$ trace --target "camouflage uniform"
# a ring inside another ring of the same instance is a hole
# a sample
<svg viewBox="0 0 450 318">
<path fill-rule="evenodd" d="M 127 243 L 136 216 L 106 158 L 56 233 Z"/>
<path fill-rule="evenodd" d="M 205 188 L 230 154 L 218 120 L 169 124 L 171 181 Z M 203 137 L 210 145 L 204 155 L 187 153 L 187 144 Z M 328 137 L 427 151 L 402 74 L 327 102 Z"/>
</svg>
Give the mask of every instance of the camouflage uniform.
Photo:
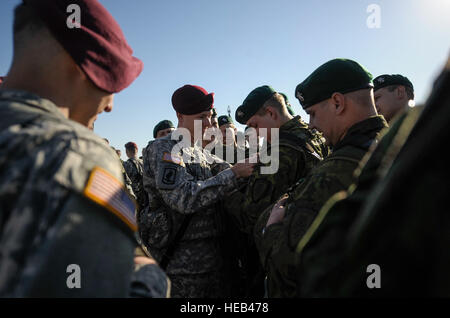
<svg viewBox="0 0 450 318">
<path fill-rule="evenodd" d="M 125 162 L 121 159 L 120 158 L 121 166 L 121 170 L 124 181 L 125 188 L 129 196 L 133 198 L 135 200 L 137 199 L 132 186 L 132 182 L 127 173 L 125 167 Z"/>
<path fill-rule="evenodd" d="M 129 158 L 123 165 L 127 175 L 131 181 L 131 184 L 133 192 L 136 197 L 136 202 L 137 200 L 139 210 L 146 206 L 147 196 L 143 187 L 143 161 L 139 159 L 135 158 Z"/>
<path fill-rule="evenodd" d="M 315 165 L 319 163 L 322 158 L 328 154 L 328 149 L 324 143 L 324 139 L 318 134 L 312 133 L 301 119 L 299 115 L 292 119 L 280 127 L 279 132 L 280 136 L 279 141 L 279 166 L 278 171 L 274 174 L 261 174 L 260 169 L 256 169 L 250 178 L 244 193 L 237 191 L 227 198 L 226 203 L 227 211 L 237 223 L 242 231 L 246 233 L 252 233 L 254 224 L 263 210 L 268 206 L 275 201 L 300 179 L 307 175 Z M 309 149 L 313 150 L 316 153 L 313 154 L 300 144 L 301 140 L 309 145 Z M 293 136 L 297 140 L 291 141 L 288 136 Z M 272 149 L 268 145 L 268 153 Z"/>
<path fill-rule="evenodd" d="M 286 203 L 284 221 L 265 227 L 273 206 L 264 211 L 255 227 L 255 240 L 260 254 L 261 260 L 267 274 L 268 293 L 269 297 L 295 297 L 296 289 L 295 260 L 295 251 L 297 244 L 310 226 L 317 213 L 325 202 L 334 194 L 349 187 L 352 182 L 353 173 L 362 158 L 381 131 L 387 124 L 382 116 L 373 116 L 352 126 L 341 141 L 333 147 L 333 153 L 320 163 L 308 176 L 298 182 L 294 188 L 289 192 L 289 197 Z"/>
<path fill-rule="evenodd" d="M 173 255 L 169 261 L 166 270 L 172 282 L 172 297 L 217 297 L 224 296 L 226 285 L 223 281 L 223 262 L 220 245 L 219 238 L 223 233 L 221 216 L 215 205 L 226 193 L 235 189 L 237 185 L 235 174 L 229 169 L 230 165 L 202 150 L 199 146 L 181 148 L 177 154 L 171 154 L 172 150 L 179 141 L 171 140 L 172 133 L 165 137 L 151 141 L 144 151 L 144 186 L 149 198 L 149 205 L 139 213 L 138 221 L 139 231 L 143 242 L 157 261 L 161 262 L 169 244 L 173 241 L 185 218 L 191 215 L 190 222 L 174 251 Z M 211 171 L 219 165 L 218 174 L 214 176 Z M 211 163 L 214 159 L 218 162 Z"/>
<path fill-rule="evenodd" d="M 241 233 L 234 233 L 240 242 L 235 248 L 238 255 L 246 286 L 245 296 L 263 296 L 264 292 L 263 282 L 264 275 L 253 239 L 253 228 L 256 221 L 264 209 L 276 200 L 301 178 L 311 171 L 314 166 L 319 163 L 322 157 L 328 155 L 328 148 L 324 143 L 324 139 L 318 134 L 312 133 L 301 119 L 298 115 L 279 128 L 279 168 L 275 174 L 261 174 L 259 168 L 255 169 L 246 186 L 239 191 L 235 191 L 225 202 L 225 207 L 228 213 L 232 216 L 235 223 Z M 309 144 L 308 148 L 316 152 L 314 156 L 301 142 Z M 271 151 L 270 144 L 267 152 Z M 291 141 L 290 136 L 296 138 Z"/>
<path fill-rule="evenodd" d="M 439 78 L 422 114 L 420 107 L 415 107 L 398 119 L 388 131 L 360 171 L 358 184 L 349 191 L 336 198 L 322 211 L 308 237 L 298 248 L 298 263 L 299 295 L 310 297 L 367 297 L 371 296 L 382 297 L 443 297 L 450 295 L 450 281 L 448 277 L 448 266 L 450 262 L 447 251 L 450 242 L 448 210 L 448 187 L 449 173 L 447 157 L 435 154 L 449 138 L 450 97 L 448 88 L 450 84 L 450 62 L 446 70 Z M 370 274 L 366 271 L 369 264 L 380 265 L 381 289 L 369 289 L 366 283 Z"/>
<path fill-rule="evenodd" d="M 136 243 L 132 233 L 136 228 L 133 218 L 134 206 L 124 191 L 120 163 L 117 156 L 105 142 L 85 127 L 64 117 L 58 108 L 50 101 L 22 91 L 0 90 L 0 296 L 5 297 L 124 297 L 129 295 L 133 264 L 133 254 Z M 80 265 L 81 273 L 81 288 L 68 288 L 67 281 L 69 274 L 66 270 L 70 264 Z M 153 282 L 147 282 L 150 290 Z M 112 189 L 113 195 L 105 189 Z M 148 267 L 144 265 L 143 270 L 147 271 Z M 105 190 L 111 197 L 105 196 Z"/>
</svg>

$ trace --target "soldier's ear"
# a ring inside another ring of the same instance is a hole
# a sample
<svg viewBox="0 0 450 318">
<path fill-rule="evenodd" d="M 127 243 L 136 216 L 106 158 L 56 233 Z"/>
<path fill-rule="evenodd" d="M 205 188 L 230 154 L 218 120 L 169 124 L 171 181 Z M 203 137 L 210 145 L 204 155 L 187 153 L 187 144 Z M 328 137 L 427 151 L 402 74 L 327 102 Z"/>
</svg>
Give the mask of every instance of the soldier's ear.
<svg viewBox="0 0 450 318">
<path fill-rule="evenodd" d="M 396 94 L 398 99 L 401 99 L 405 98 L 406 94 L 405 87 L 403 86 L 398 86 L 396 89 Z"/>
<path fill-rule="evenodd" d="M 273 107 L 269 106 L 266 109 L 266 111 L 273 120 L 276 120 L 278 117 L 278 115 L 276 111 Z"/>
<path fill-rule="evenodd" d="M 181 123 L 183 122 L 183 115 L 181 113 L 177 112 L 176 113 L 177 118 L 180 124 Z"/>
<path fill-rule="evenodd" d="M 339 93 L 333 93 L 332 98 L 331 96 L 331 101 L 335 109 L 336 115 L 341 114 L 345 107 L 345 97 L 343 94 Z"/>
</svg>

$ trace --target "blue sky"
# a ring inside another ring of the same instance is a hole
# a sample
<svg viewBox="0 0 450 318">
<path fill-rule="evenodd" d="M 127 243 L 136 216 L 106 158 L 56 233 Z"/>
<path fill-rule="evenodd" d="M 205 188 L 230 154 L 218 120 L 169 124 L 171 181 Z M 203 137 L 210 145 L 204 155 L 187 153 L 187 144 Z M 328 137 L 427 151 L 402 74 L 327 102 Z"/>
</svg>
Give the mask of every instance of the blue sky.
<svg viewBox="0 0 450 318">
<path fill-rule="evenodd" d="M 341 57 L 353 59 L 361 63 L 375 76 L 386 73 L 398 73 L 407 76 L 415 85 L 416 103 L 424 102 L 429 93 L 432 82 L 445 62 L 450 49 L 450 0 L 394 0 L 386 1 L 365 0 L 317 1 L 283 0 L 176 0 L 156 1 L 134 0 L 100 0 L 119 22 L 135 55 L 144 61 L 144 71 L 130 87 L 116 95 L 113 112 L 100 115 L 95 127 L 96 134 L 109 139 L 113 146 L 122 149 L 124 159 L 124 144 L 129 141 L 135 141 L 141 149 L 153 138 L 152 133 L 154 125 L 162 119 L 171 119 L 176 125 L 176 116 L 171 104 L 172 92 L 185 84 L 199 85 L 215 94 L 215 105 L 220 115 L 225 114 L 228 106 L 232 108 L 232 115 L 252 89 L 267 84 L 279 91 L 287 94 L 295 111 L 308 121 L 308 117 L 301 109 L 294 95 L 295 86 L 306 78 L 313 70 L 330 59 Z M 0 75 L 5 75 L 10 67 L 12 52 L 12 22 L 13 8 L 20 0 L 0 0 L 0 31 L 2 42 L 0 53 Z M 381 28 L 368 28 L 366 21 L 370 14 L 366 10 L 370 4 L 380 5 Z"/>
</svg>

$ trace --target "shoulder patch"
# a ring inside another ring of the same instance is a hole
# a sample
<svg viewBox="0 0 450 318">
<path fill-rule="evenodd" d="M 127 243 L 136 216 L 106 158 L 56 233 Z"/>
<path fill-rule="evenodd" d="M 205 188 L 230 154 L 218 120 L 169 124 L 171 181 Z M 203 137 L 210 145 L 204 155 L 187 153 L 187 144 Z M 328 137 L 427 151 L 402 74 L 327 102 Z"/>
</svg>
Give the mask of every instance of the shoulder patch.
<svg viewBox="0 0 450 318">
<path fill-rule="evenodd" d="M 86 186 L 83 192 L 84 195 L 98 204 L 104 207 L 114 214 L 119 218 L 134 232 L 137 230 L 135 215 L 135 205 L 131 198 L 127 194 L 124 187 L 121 182 L 105 170 L 97 166 L 91 172 Z"/>
<path fill-rule="evenodd" d="M 168 152 L 165 152 L 164 151 L 162 160 L 165 162 L 173 163 L 182 166 L 184 166 L 183 158 L 177 155 L 172 154 Z"/>
</svg>

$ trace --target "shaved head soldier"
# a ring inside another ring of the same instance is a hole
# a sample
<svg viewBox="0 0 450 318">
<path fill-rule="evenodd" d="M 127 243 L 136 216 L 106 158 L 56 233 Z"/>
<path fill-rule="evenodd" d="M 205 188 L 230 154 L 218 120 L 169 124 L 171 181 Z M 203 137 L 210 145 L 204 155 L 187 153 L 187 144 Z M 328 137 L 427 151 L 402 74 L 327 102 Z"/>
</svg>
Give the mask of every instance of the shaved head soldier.
<svg viewBox="0 0 450 318">
<path fill-rule="evenodd" d="M 136 245 L 134 235 L 136 228 L 134 204 L 124 191 L 120 163 L 114 151 L 98 136 L 89 130 L 100 113 L 112 111 L 114 94 L 129 86 L 144 68 L 142 62 L 133 56 L 119 25 L 97 0 L 26 0 L 15 8 L 14 25 L 14 56 L 8 75 L 0 90 L 0 210 L 2 215 L 0 223 L 0 295 L 4 297 L 124 297 L 128 295 L 132 279 L 133 257 Z M 75 3 L 81 10 L 82 25 L 77 28 L 67 28 L 67 7 Z M 82 277 L 71 282 L 69 274 L 78 271 Z M 150 264 L 151 260 L 139 256 L 137 262 Z"/>
</svg>

